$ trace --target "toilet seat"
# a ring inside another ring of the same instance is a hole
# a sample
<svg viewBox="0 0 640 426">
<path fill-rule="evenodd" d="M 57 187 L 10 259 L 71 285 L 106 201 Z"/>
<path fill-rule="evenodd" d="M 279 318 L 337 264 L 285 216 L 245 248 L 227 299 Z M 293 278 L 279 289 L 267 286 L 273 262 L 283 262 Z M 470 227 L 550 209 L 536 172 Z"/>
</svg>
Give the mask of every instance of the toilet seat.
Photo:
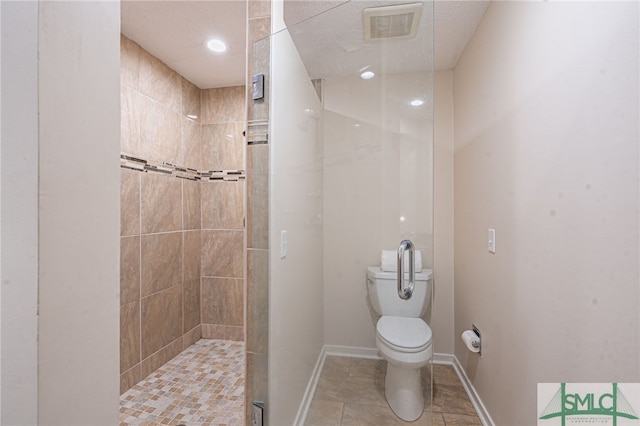
<svg viewBox="0 0 640 426">
<path fill-rule="evenodd" d="M 377 323 L 376 328 L 378 337 L 394 349 L 400 352 L 413 353 L 422 351 L 430 347 L 432 342 L 432 332 L 429 326 L 420 318 L 413 318 L 389 316 L 382 316 Z"/>
</svg>

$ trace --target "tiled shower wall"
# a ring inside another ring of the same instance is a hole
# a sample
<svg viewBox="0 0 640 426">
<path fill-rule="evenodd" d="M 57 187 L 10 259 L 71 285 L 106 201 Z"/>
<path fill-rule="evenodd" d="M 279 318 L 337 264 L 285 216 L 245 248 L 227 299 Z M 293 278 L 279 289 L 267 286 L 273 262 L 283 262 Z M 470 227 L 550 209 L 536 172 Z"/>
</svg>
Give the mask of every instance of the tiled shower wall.
<svg viewBox="0 0 640 426">
<path fill-rule="evenodd" d="M 268 142 L 269 126 L 269 87 L 271 15 L 271 0 L 249 0 L 248 5 L 248 46 L 247 82 L 251 83 L 253 74 L 261 73 L 265 74 L 265 98 L 254 102 L 250 91 L 247 92 L 247 273 L 247 297 L 246 382 L 245 392 L 246 424 L 251 426 L 253 401 L 265 403 L 264 424 L 267 425 L 269 416 L 268 385 L 269 298 L 269 146 Z"/>
<path fill-rule="evenodd" d="M 218 181 L 201 182 L 202 212 L 202 332 L 203 338 L 213 338 L 244 341 L 244 180 L 222 180 Z M 206 90 L 202 91 L 202 160 L 204 169 L 216 171 L 227 170 L 244 170 L 244 142 L 243 138 L 245 101 L 244 96 L 244 86 Z"/>
<path fill-rule="evenodd" d="M 244 87 L 201 90 L 123 35 L 121 41 L 121 93 L 122 113 L 121 146 L 123 167 L 121 171 L 121 392 L 125 391 L 172 358 L 201 337 L 240 340 L 244 339 L 244 273 L 243 269 L 244 213 L 244 174 L 243 141 Z"/>
</svg>

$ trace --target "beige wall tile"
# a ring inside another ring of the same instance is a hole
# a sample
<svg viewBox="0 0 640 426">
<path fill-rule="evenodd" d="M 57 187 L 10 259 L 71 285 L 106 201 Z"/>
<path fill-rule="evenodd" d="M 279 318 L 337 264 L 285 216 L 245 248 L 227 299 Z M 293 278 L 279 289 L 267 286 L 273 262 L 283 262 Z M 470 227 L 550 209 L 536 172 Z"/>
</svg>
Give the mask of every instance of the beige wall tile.
<svg viewBox="0 0 640 426">
<path fill-rule="evenodd" d="M 201 100 L 202 123 L 205 124 L 231 122 L 242 122 L 245 118 L 245 86 L 231 87 L 208 89 L 202 91 Z"/>
<path fill-rule="evenodd" d="M 268 383 L 268 358 L 267 349 L 256 334 L 260 332 L 256 319 L 261 315 L 256 311 L 260 292 L 260 287 L 257 276 L 259 270 L 267 277 L 268 269 L 260 267 L 264 262 L 263 255 L 268 258 L 268 249 L 263 252 L 247 251 L 247 309 L 253 312 L 247 312 L 247 359 L 245 397 L 250 401 L 269 401 Z M 269 145 L 255 145 L 246 148 L 247 190 L 247 247 L 269 249 L 268 232 L 268 196 L 268 175 L 264 175 L 265 170 L 268 174 Z M 268 79 L 270 50 L 268 41 L 260 42 L 256 47 L 255 42 L 270 35 L 271 19 L 267 17 L 259 19 L 250 19 L 248 23 L 247 64 L 248 76 L 262 72 Z M 260 102 L 249 101 L 247 108 L 247 117 L 249 121 L 269 118 L 269 91 L 265 89 L 265 99 Z M 254 0 L 250 0 L 249 14 L 251 18 L 261 15 L 270 15 L 261 10 L 265 5 L 259 4 Z M 251 418 L 251 404 L 246 404 L 246 418 Z M 266 309 L 268 304 L 264 299 L 262 303 Z M 255 352 L 264 347 L 264 352 Z M 262 162 L 261 157 L 266 158 L 266 162 Z"/>
<path fill-rule="evenodd" d="M 175 179 L 182 181 L 183 189 L 183 206 L 182 204 L 183 212 L 183 227 L 185 230 L 192 229 L 201 229 L 201 187 L 202 183 L 183 179 Z"/>
<path fill-rule="evenodd" d="M 271 19 L 267 17 L 264 18 L 252 19 L 248 22 L 249 28 L 249 38 L 251 41 L 248 47 L 248 77 L 258 73 L 263 73 L 268 80 L 270 65 L 270 46 L 268 37 L 271 29 Z M 248 121 L 259 120 L 269 120 L 269 94 L 268 85 L 265 84 L 264 99 L 250 102 L 248 106 L 247 117 Z"/>
<path fill-rule="evenodd" d="M 246 401 L 264 401 L 266 406 L 268 406 L 268 355 L 265 353 L 256 353 L 248 352 L 246 355 L 246 378 L 245 397 Z M 248 410 L 246 418 L 251 418 L 251 404 L 246 404 L 247 410 Z"/>
<path fill-rule="evenodd" d="M 199 279 L 201 275 L 201 231 L 197 230 L 193 231 L 184 231 L 184 280 Z"/>
<path fill-rule="evenodd" d="M 121 71 L 121 84 L 131 87 L 137 90 L 139 86 L 140 53 L 141 49 L 139 45 L 121 34 L 120 40 L 121 42 L 120 49 Z"/>
<path fill-rule="evenodd" d="M 203 229 L 243 229 L 244 197 L 244 181 L 213 181 L 211 182 L 202 182 L 201 186 L 202 196 L 202 225 Z"/>
<path fill-rule="evenodd" d="M 244 127 L 243 122 L 232 122 L 228 123 L 224 123 L 203 125 L 201 131 L 202 167 L 206 170 L 240 170 L 244 169 L 243 157 L 244 145 L 244 138 L 242 134 Z"/>
<path fill-rule="evenodd" d="M 237 326 L 243 326 L 243 280 L 241 279 L 202 277 L 202 322 L 205 324 L 213 324 Z"/>
<path fill-rule="evenodd" d="M 201 118 L 201 102 L 200 98 L 201 94 L 201 90 L 196 86 L 192 83 L 184 78 L 182 78 L 182 115 L 185 117 L 189 115 L 195 116 L 195 121 L 199 122 Z"/>
<path fill-rule="evenodd" d="M 203 276 L 217 277 L 240 278 L 244 277 L 243 270 L 243 231 L 202 230 L 202 242 L 201 263 Z"/>
<path fill-rule="evenodd" d="M 182 280 L 182 232 L 174 232 L 161 234 L 145 235 L 141 236 L 141 296 L 144 297 L 159 291 L 181 284 Z"/>
<path fill-rule="evenodd" d="M 169 175 L 165 175 L 160 173 L 143 173 L 141 180 L 141 219 L 142 234 L 172 231 L 182 230 L 182 180 Z"/>
<path fill-rule="evenodd" d="M 140 365 L 140 363 L 120 375 L 120 393 L 121 395 L 131 388 L 141 380 L 142 380 Z"/>
<path fill-rule="evenodd" d="M 268 348 L 269 320 L 269 309 L 267 301 L 269 300 L 268 261 L 269 254 L 268 250 L 250 250 L 247 251 L 247 313 L 247 324 L 246 328 L 247 332 L 247 336 L 246 345 L 247 351 L 256 352 L 266 352 Z"/>
<path fill-rule="evenodd" d="M 202 338 L 207 339 L 231 340 L 234 341 L 244 341 L 244 326 L 233 326 L 214 324 L 202 324 Z"/>
<path fill-rule="evenodd" d="M 253 145 L 248 147 L 247 154 L 247 247 L 254 248 L 269 249 L 269 244 L 268 235 L 269 229 L 269 145 Z"/>
<path fill-rule="evenodd" d="M 271 0 L 248 0 L 248 18 L 254 18 L 258 17 L 271 16 Z"/>
<path fill-rule="evenodd" d="M 181 134 L 180 157 L 178 163 L 181 166 L 198 170 L 202 169 L 201 131 L 201 125 L 196 121 L 185 117 L 181 117 Z"/>
<path fill-rule="evenodd" d="M 121 129 L 120 138 L 121 152 L 129 155 L 136 156 L 140 156 L 140 130 L 141 108 L 141 97 L 139 93 L 129 86 L 121 85 L 121 118 L 120 123 Z"/>
<path fill-rule="evenodd" d="M 123 373 L 131 368 L 135 365 L 140 363 L 140 302 L 137 300 L 133 302 L 121 304 L 120 313 L 120 372 Z"/>
<path fill-rule="evenodd" d="M 264 16 L 262 17 L 249 20 L 249 37 L 250 41 L 254 42 L 265 39 L 270 36 L 271 26 L 271 18 L 268 16 Z"/>
<path fill-rule="evenodd" d="M 121 168 L 121 216 L 120 223 L 122 236 L 131 235 L 136 235 L 140 233 L 140 181 L 142 173 L 124 168 Z"/>
<path fill-rule="evenodd" d="M 130 236 L 128 237 L 121 237 L 120 250 L 120 301 L 121 305 L 130 302 L 139 301 L 140 297 L 140 236 Z"/>
<path fill-rule="evenodd" d="M 141 301 L 141 317 L 142 339 L 141 345 L 142 357 L 144 359 L 148 357 L 165 346 L 182 336 L 182 293 L 181 286 L 175 286 L 168 289 L 144 298 Z M 181 341 L 178 346 L 181 348 Z"/>
<path fill-rule="evenodd" d="M 200 284 L 200 278 L 195 278 L 193 279 L 185 280 L 183 287 L 183 312 L 184 316 L 183 333 L 187 332 L 200 324 L 201 322 Z"/>
<path fill-rule="evenodd" d="M 182 338 L 178 338 L 167 345 L 157 352 L 142 361 L 141 366 L 141 376 L 143 379 L 148 376 L 180 353 L 182 349 Z"/>
<path fill-rule="evenodd" d="M 202 327 L 203 326 L 199 325 L 192 329 L 188 331 L 183 335 L 182 340 L 182 350 L 184 350 L 195 343 L 202 338 Z"/>
<path fill-rule="evenodd" d="M 140 61 L 140 71 L 139 75 L 140 81 L 139 85 L 141 93 L 155 100 L 172 111 L 178 114 L 182 114 L 182 77 L 158 59 L 141 48 Z"/>
<path fill-rule="evenodd" d="M 175 165 L 179 160 L 181 136 L 181 128 L 180 115 L 174 111 L 145 96 L 141 96 L 140 155 L 147 159 L 169 162 Z"/>
</svg>

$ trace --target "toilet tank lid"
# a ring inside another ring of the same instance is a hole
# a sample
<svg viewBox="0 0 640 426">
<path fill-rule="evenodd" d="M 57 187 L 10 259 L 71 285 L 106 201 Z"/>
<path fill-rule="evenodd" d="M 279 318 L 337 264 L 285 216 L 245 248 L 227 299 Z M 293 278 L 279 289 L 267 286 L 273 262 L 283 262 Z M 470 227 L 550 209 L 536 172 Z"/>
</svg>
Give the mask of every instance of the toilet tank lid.
<svg viewBox="0 0 640 426">
<path fill-rule="evenodd" d="M 367 275 L 369 278 L 380 279 L 397 279 L 397 272 L 392 271 L 388 272 L 383 272 L 379 266 L 368 266 L 367 269 Z M 415 280 L 427 280 L 432 278 L 432 269 L 422 269 L 422 272 L 415 272 Z M 406 272 L 405 275 L 409 275 Z"/>
</svg>

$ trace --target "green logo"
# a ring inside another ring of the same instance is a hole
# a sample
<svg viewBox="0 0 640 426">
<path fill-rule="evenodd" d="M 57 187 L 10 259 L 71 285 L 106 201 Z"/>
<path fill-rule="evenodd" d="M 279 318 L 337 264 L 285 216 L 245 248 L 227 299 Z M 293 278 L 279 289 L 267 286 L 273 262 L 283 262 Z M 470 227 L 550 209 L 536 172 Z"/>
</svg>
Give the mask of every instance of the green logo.
<svg viewBox="0 0 640 426">
<path fill-rule="evenodd" d="M 539 420 L 545 420 L 559 418 L 562 426 L 565 426 L 568 417 L 572 424 L 579 423 L 608 423 L 612 422 L 613 426 L 618 426 L 618 419 L 639 420 L 638 416 L 629 402 L 616 383 L 606 384 L 611 387 L 603 390 L 603 385 L 598 386 L 587 384 L 572 384 L 568 391 L 566 383 L 560 383 L 557 391 L 540 415 Z M 538 394 L 540 398 L 541 385 L 555 385 L 553 384 L 538 384 Z M 538 421 L 539 426 L 546 423 Z M 633 398 L 634 403 L 638 398 Z M 611 419 L 606 420 L 607 416 Z"/>
</svg>

